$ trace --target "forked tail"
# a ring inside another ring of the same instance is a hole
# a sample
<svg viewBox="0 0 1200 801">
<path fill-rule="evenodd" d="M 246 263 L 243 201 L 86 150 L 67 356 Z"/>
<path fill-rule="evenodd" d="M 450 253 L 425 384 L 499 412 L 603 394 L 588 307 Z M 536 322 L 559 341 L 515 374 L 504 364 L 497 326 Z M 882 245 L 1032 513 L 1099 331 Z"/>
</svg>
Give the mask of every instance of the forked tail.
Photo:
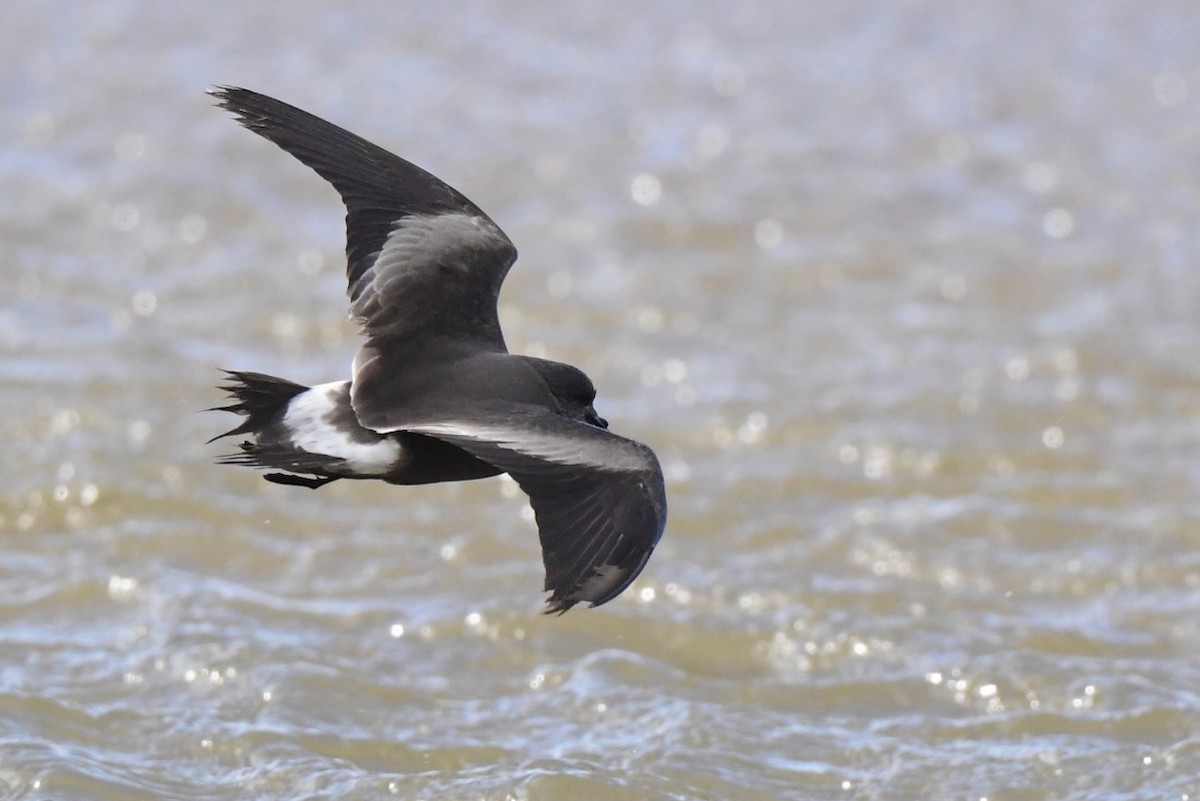
<svg viewBox="0 0 1200 801">
<path fill-rule="evenodd" d="M 226 391 L 235 402 L 226 406 L 214 407 L 210 410 L 234 412 L 245 418 L 240 425 L 211 439 L 210 443 L 223 437 L 247 434 L 254 438 L 240 443 L 237 452 L 219 457 L 217 463 L 263 468 L 272 467 L 290 471 L 286 473 L 267 473 L 262 477 L 274 483 L 307 487 L 314 489 L 336 480 L 338 476 L 328 474 L 330 466 L 342 462 L 341 458 L 307 452 L 296 445 L 284 421 L 292 400 L 311 388 L 285 379 L 258 373 L 225 370 L 229 383 L 217 388 Z M 296 472 L 314 474 L 314 478 L 296 475 Z"/>
<path fill-rule="evenodd" d="M 303 385 L 284 379 L 259 373 L 222 370 L 228 378 L 229 383 L 218 387 L 237 402 L 224 406 L 214 407 L 210 410 L 234 412 L 246 418 L 240 425 L 211 439 L 209 443 L 224 437 L 260 432 L 283 414 L 292 398 L 310 388 Z"/>
</svg>

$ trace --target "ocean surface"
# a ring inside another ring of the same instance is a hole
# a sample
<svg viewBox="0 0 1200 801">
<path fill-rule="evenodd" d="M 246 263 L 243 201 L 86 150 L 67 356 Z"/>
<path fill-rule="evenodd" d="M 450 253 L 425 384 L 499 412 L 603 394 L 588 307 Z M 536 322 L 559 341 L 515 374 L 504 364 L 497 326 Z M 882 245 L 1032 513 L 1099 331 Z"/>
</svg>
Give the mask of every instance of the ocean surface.
<svg viewBox="0 0 1200 801">
<path fill-rule="evenodd" d="M 0 31 L 0 714 L 0 799 L 88 799 L 885 800 L 1200 799 L 1200 17 L 1193 2 L 663 2 L 269 3 L 14 2 Z M 342 205 L 324 181 L 214 107 L 204 88 L 222 82 L 264 91 L 343 125 L 443 177 L 488 211 L 522 252 L 501 293 L 501 316 L 511 350 L 576 363 L 599 385 L 597 408 L 616 431 L 654 446 L 665 468 L 671 510 L 666 535 L 639 581 L 609 606 L 543 616 L 539 544 L 523 494 L 506 479 L 414 488 L 344 481 L 316 491 L 271 485 L 250 470 L 213 464 L 228 446 L 204 442 L 235 422 L 218 411 L 220 368 L 257 370 L 308 383 L 344 379 L 359 338 L 345 316 Z"/>
</svg>

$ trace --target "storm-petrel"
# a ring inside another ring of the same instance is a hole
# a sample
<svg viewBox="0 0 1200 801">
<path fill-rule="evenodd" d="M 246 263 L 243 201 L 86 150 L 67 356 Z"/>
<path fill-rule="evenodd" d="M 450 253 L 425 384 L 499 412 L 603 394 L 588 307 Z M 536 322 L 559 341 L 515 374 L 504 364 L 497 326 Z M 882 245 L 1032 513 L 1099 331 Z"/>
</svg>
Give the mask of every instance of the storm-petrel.
<svg viewBox="0 0 1200 801">
<path fill-rule="evenodd" d="M 564 612 L 580 601 L 597 607 L 620 594 L 642 570 L 664 530 L 667 511 L 662 472 L 654 452 L 644 444 L 612 434 L 593 406 L 596 390 L 586 374 L 571 365 L 508 353 L 497 316 L 497 293 L 518 252 L 503 231 L 464 195 L 424 170 L 337 126 L 280 101 L 242 88 L 218 87 L 208 91 L 248 129 L 275 143 L 332 184 L 346 204 L 349 313 L 366 339 L 354 357 L 350 379 L 309 387 L 260 373 L 228 371 L 227 391 L 235 403 L 219 408 L 247 418 L 224 436 L 249 435 L 237 452 L 219 461 L 285 471 L 265 474 L 270 482 L 316 488 L 341 478 L 378 479 L 397 485 L 476 479 L 507 472 L 528 495 L 537 520 L 546 576 L 547 612 Z"/>
</svg>

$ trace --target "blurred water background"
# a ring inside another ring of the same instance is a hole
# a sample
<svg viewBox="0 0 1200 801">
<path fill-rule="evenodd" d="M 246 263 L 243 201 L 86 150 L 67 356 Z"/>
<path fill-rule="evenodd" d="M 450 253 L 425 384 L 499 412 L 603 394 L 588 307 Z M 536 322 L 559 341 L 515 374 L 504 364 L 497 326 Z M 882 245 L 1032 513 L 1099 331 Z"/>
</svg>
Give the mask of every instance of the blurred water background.
<svg viewBox="0 0 1200 801">
<path fill-rule="evenodd" d="M 1200 798 L 1200 232 L 1200 24 L 1194 2 L 773 2 L 164 3 L 10 2 L 0 26 L 0 282 L 0 797 L 16 799 L 1178 799 Z M 342 482 L 316 492 L 267 484 L 251 471 L 213 465 L 228 416 L 197 411 L 220 402 L 217 367 L 259 370 L 310 383 L 344 378 L 358 339 L 345 318 L 341 205 L 323 181 L 216 110 L 202 91 L 213 82 L 247 86 L 297 104 L 380 143 L 453 183 L 502 224 L 522 253 L 503 290 L 501 315 L 513 350 L 577 363 L 601 387 L 597 407 L 616 430 L 655 446 L 667 472 L 672 516 L 660 548 L 634 587 L 606 608 L 542 617 L 539 550 L 523 497 L 503 479 L 416 489 Z"/>
</svg>

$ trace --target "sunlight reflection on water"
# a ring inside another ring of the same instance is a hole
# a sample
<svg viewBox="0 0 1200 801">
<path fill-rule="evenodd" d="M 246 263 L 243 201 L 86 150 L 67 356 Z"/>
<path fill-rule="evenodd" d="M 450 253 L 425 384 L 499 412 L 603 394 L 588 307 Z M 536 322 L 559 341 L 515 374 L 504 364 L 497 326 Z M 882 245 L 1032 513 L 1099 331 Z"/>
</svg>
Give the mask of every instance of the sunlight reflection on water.
<svg viewBox="0 0 1200 801">
<path fill-rule="evenodd" d="M 20 10 L 1 35 L 15 65 L 2 110 L 16 146 L 0 152 L 7 302 L 0 311 L 5 486 L 1 489 L 0 788 L 18 798 L 72 797 L 895 798 L 1195 797 L 1198 576 L 1196 244 L 1189 235 L 1200 201 L 1190 174 L 1196 27 L 1189 7 L 1115 2 L 1060 4 L 1056 24 L 1034 25 L 1021 6 L 755 6 L 469 5 L 448 26 L 442 6 L 224 10 L 120 2 Z M 255 86 L 344 124 L 441 175 L 490 212 L 522 250 L 500 302 L 512 349 L 581 365 L 598 384 L 600 413 L 659 452 L 669 487 L 672 521 L 644 576 L 614 605 L 549 620 L 538 613 L 541 566 L 528 504 L 511 480 L 422 488 L 335 485 L 314 494 L 211 464 L 219 367 L 263 370 L 314 383 L 344 375 L 357 339 L 344 314 L 341 206 L 319 179 L 231 124 L 201 93 L 217 80 Z"/>
</svg>

